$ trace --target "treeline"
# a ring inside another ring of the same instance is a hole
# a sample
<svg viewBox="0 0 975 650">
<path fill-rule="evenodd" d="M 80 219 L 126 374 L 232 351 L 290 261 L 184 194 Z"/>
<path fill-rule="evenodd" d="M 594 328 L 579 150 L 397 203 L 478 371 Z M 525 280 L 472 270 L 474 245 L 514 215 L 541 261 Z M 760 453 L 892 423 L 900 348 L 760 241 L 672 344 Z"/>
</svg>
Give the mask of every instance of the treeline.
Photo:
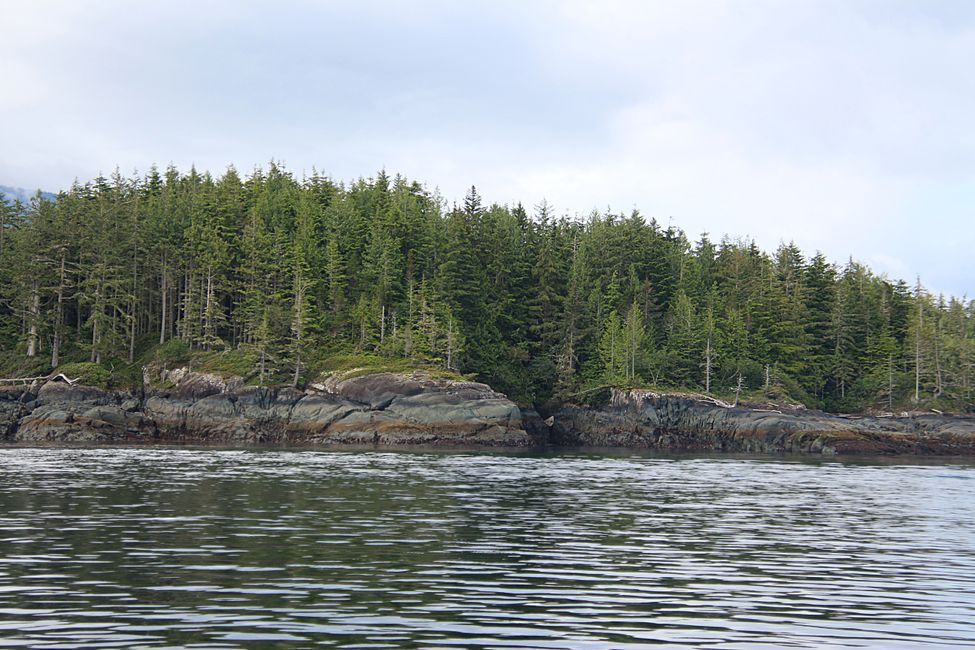
<svg viewBox="0 0 975 650">
<path fill-rule="evenodd" d="M 59 194 L 53 202 L 37 196 L 29 205 L 4 203 L 0 211 L 0 343 L 7 354 L 42 360 L 51 367 L 83 357 L 95 363 L 134 362 L 146 345 L 184 345 L 201 350 L 251 350 L 259 381 L 307 382 L 322 359 L 339 352 L 364 352 L 431 363 L 473 374 L 525 403 L 572 396 L 598 385 L 648 384 L 729 394 L 761 390 L 783 392 L 810 405 L 833 409 L 894 408 L 916 403 L 962 409 L 972 402 L 975 373 L 975 308 L 972 303 L 929 295 L 921 285 L 889 280 L 852 261 L 839 268 L 820 255 L 807 259 L 795 245 L 784 245 L 770 255 L 751 242 L 731 239 L 690 241 L 681 231 L 638 215 L 594 214 L 581 221 L 555 216 L 545 203 L 532 209 L 484 203 L 473 186 L 461 205 L 448 206 L 420 184 L 382 173 L 346 186 L 316 173 L 300 180 L 275 163 L 244 178 L 232 168 L 217 179 L 206 173 L 150 170 L 143 178 L 102 177 Z"/>
</svg>

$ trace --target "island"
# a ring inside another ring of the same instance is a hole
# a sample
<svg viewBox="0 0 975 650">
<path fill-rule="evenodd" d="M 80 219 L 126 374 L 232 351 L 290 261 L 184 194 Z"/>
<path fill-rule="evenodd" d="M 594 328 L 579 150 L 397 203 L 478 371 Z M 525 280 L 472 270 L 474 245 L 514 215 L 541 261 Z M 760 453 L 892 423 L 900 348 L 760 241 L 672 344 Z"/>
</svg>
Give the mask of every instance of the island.
<svg viewBox="0 0 975 650">
<path fill-rule="evenodd" d="M 232 166 L 221 174 L 153 167 L 142 176 L 100 176 L 55 194 L 0 201 L 0 433 L 6 442 L 343 445 L 612 446 L 688 451 L 971 454 L 975 403 L 975 306 L 964 297 L 933 295 L 922 285 L 879 275 L 853 259 L 841 265 L 784 243 L 771 253 L 742 238 L 687 235 L 637 212 L 559 215 L 545 202 L 531 208 L 486 202 L 472 186 L 461 205 L 451 205 L 419 182 L 383 172 L 345 184 L 316 172 L 299 178 L 274 162 L 243 177 Z"/>
</svg>

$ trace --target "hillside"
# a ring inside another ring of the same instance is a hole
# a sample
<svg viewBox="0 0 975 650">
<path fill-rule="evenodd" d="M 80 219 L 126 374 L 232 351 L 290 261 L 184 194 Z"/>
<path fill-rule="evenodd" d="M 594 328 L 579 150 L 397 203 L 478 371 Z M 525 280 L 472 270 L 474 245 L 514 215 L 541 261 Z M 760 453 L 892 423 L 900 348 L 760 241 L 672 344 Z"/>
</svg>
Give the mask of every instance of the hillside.
<svg viewBox="0 0 975 650">
<path fill-rule="evenodd" d="M 24 188 L 0 185 L 0 198 L 8 202 L 19 201 L 26 204 L 34 197 L 38 190 L 28 190 Z M 44 199 L 52 201 L 56 198 L 53 193 L 41 191 L 41 195 Z"/>
<path fill-rule="evenodd" d="M 922 285 L 886 278 L 853 261 L 841 266 L 788 244 L 768 253 L 747 240 L 696 238 L 638 214 L 595 213 L 582 220 L 557 216 L 544 204 L 532 209 L 487 203 L 472 186 L 462 205 L 449 206 L 419 183 L 383 173 L 345 185 L 319 175 L 300 179 L 275 164 L 243 178 L 232 168 L 220 176 L 169 169 L 136 178 L 98 178 L 61 195 L 58 202 L 4 209 L 0 245 L 0 348 L 5 369 L 42 372 L 66 362 L 89 361 L 114 376 L 138 376 L 138 359 L 179 349 L 192 356 L 234 358 L 236 374 L 302 386 L 338 356 L 359 355 L 473 375 L 525 405 L 563 401 L 599 385 L 704 391 L 716 395 L 780 394 L 811 407 L 843 412 L 929 409 L 965 411 L 975 398 L 975 315 L 972 303 L 930 295 Z"/>
</svg>

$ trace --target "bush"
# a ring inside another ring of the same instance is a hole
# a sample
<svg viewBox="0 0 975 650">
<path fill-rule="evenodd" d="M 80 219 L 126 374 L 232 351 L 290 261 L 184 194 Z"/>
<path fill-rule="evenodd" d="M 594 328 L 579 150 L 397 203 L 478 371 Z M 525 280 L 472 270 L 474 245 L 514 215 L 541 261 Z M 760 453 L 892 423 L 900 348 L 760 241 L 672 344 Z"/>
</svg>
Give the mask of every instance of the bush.
<svg viewBox="0 0 975 650">
<path fill-rule="evenodd" d="M 77 380 L 82 384 L 102 388 L 110 388 L 111 372 L 99 364 L 90 362 L 73 363 L 63 364 L 56 369 L 56 373 L 63 374 L 70 379 Z"/>
<path fill-rule="evenodd" d="M 201 352 L 194 356 L 193 369 L 224 375 L 234 375 L 242 377 L 248 377 L 254 374 L 259 367 L 260 357 L 258 351 L 248 346 L 215 352 Z"/>
<path fill-rule="evenodd" d="M 187 361 L 190 357 L 191 351 L 189 345 L 179 338 L 173 338 L 158 346 L 155 350 L 155 358 L 159 361 L 166 363 L 181 363 Z"/>
</svg>

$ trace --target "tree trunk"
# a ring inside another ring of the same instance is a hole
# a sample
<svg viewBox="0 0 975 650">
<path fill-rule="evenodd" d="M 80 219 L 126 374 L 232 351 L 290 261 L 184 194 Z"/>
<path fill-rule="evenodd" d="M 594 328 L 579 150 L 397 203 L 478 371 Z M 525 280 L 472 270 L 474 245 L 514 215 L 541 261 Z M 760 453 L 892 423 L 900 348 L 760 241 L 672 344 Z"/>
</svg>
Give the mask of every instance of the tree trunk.
<svg viewBox="0 0 975 650">
<path fill-rule="evenodd" d="M 454 334 L 453 333 L 453 320 L 448 318 L 447 347 L 447 354 L 446 365 L 447 369 L 453 369 L 452 359 L 453 351 Z"/>
<path fill-rule="evenodd" d="M 888 411 L 891 412 L 893 411 L 892 407 L 893 397 L 893 355 L 889 353 L 888 360 Z"/>
<path fill-rule="evenodd" d="M 57 295 L 57 310 L 52 347 L 51 364 L 52 368 L 56 368 L 59 364 L 59 359 L 64 321 L 64 308 L 63 310 L 64 297 L 66 252 L 62 246 L 61 253 L 59 283 Z"/>
<path fill-rule="evenodd" d="M 38 347 L 38 323 L 40 312 L 40 296 L 35 283 L 31 296 L 29 312 L 29 328 L 28 339 L 27 356 L 32 357 L 36 356 Z"/>
<path fill-rule="evenodd" d="M 205 302 L 203 317 L 204 333 L 203 331 L 204 344 L 205 350 L 210 350 L 213 338 L 212 309 L 213 292 L 212 285 L 213 274 L 211 267 L 207 267 L 207 280 Z"/>
<path fill-rule="evenodd" d="M 98 362 L 100 359 L 100 354 L 98 351 L 98 346 L 99 336 L 98 327 L 99 319 L 95 317 L 93 313 L 92 324 L 92 335 L 91 344 L 92 346 L 90 358 L 90 362 Z M 93 309 L 97 307 L 98 303 L 98 292 L 96 289 L 96 297 L 95 306 Z"/>
<path fill-rule="evenodd" d="M 920 343 L 923 318 L 922 305 L 918 297 L 918 322 L 915 334 L 915 392 L 913 401 L 916 405 L 919 401 L 920 385 L 921 351 L 921 347 Z"/>
<path fill-rule="evenodd" d="M 166 258 L 164 254 L 162 257 L 161 278 L 161 318 L 159 344 L 161 345 L 165 342 L 167 327 L 167 295 L 168 291 L 167 282 L 167 277 Z"/>
<path fill-rule="evenodd" d="M 705 389 L 707 394 L 710 394 L 711 365 L 712 361 L 711 354 L 711 338 L 709 334 L 706 341 L 705 364 L 706 375 L 705 378 Z"/>
<path fill-rule="evenodd" d="M 935 396 L 940 397 L 943 393 L 943 376 L 941 360 L 941 318 L 939 317 L 937 321 L 937 326 L 934 339 L 934 348 L 936 375 L 936 383 Z"/>
</svg>

